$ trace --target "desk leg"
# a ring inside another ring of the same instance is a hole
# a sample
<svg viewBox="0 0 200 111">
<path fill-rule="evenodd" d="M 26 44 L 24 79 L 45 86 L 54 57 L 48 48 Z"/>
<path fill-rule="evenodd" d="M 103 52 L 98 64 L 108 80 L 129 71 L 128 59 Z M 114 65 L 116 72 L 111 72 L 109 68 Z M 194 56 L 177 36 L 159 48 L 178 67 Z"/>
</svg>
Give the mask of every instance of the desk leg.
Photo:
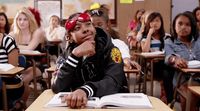
<svg viewBox="0 0 200 111">
<path fill-rule="evenodd" d="M 52 72 L 48 72 L 47 70 L 48 78 L 48 84 L 49 90 L 51 88 L 51 84 Z"/>
<path fill-rule="evenodd" d="M 185 100 L 186 98 L 186 111 L 196 111 L 196 107 L 198 106 L 196 106 L 199 99 L 199 97 L 194 94 L 190 91 L 188 89 L 186 96 Z M 191 75 L 189 81 L 188 82 L 188 86 L 196 85 L 198 84 L 192 84 L 192 82 L 193 76 L 196 76 L 194 75 Z"/>
<path fill-rule="evenodd" d="M 33 70 L 33 78 L 34 82 L 33 80 L 34 86 L 34 95 L 36 99 L 38 95 L 37 91 L 37 87 L 36 74 L 36 64 L 34 59 L 32 57 Z"/>
<path fill-rule="evenodd" d="M 151 60 L 150 65 L 151 63 L 151 73 L 150 71 L 151 77 L 151 91 L 150 95 L 153 96 L 153 84 L 154 86 L 153 81 L 153 71 L 154 73 L 153 66 L 154 60 Z"/>
<path fill-rule="evenodd" d="M 146 95 L 146 87 L 147 81 L 146 83 L 147 79 L 148 70 L 147 67 L 147 60 L 145 58 L 143 59 L 144 61 L 144 65 L 143 66 L 146 66 L 146 67 L 144 67 L 144 80 L 143 91 Z"/>
<path fill-rule="evenodd" d="M 3 103 L 4 107 L 3 105 L 5 111 L 8 111 L 7 95 L 6 86 L 6 85 L 4 81 L 2 81 L 2 93 L 3 99 Z"/>
</svg>

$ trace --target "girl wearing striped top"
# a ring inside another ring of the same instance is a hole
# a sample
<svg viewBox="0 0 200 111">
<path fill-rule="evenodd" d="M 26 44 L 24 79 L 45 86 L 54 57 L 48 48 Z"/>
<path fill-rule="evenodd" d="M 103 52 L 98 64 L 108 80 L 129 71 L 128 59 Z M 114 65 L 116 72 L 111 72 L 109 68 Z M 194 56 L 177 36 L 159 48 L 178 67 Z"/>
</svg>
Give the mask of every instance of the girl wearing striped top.
<svg viewBox="0 0 200 111">
<path fill-rule="evenodd" d="M 19 52 L 14 39 L 10 36 L 5 34 L 0 33 L 0 63 L 8 63 L 13 65 L 16 66 L 18 65 L 18 56 Z M 17 76 L 15 77 L 10 77 L 8 78 L 4 77 L 0 78 L 0 82 L 5 81 L 7 85 L 13 85 L 17 86 L 15 88 L 11 88 L 7 87 L 7 93 L 8 105 L 9 109 L 13 107 L 13 102 L 21 97 L 24 91 L 23 83 L 19 77 Z M 0 100 L 3 100 L 2 99 L 2 90 L 0 90 Z M 0 111 L 3 108 L 2 105 L 1 101 L 0 102 Z"/>
<path fill-rule="evenodd" d="M 141 42 L 142 52 L 149 52 L 158 51 L 160 50 L 161 52 L 164 47 L 164 41 L 165 33 L 163 19 L 160 13 L 156 12 L 153 12 L 148 16 L 147 21 L 145 25 L 144 33 L 143 34 L 143 38 Z"/>
<path fill-rule="evenodd" d="M 171 36 L 170 35 L 165 33 L 163 19 L 160 13 L 156 12 L 152 12 L 148 17 L 146 22 L 142 40 L 141 43 L 142 52 L 147 52 L 162 51 L 164 48 L 164 39 L 165 39 Z M 165 61 L 158 61 L 153 63 L 153 71 L 154 79 L 155 79 L 162 82 L 161 87 L 165 87 L 164 88 L 165 91 L 162 91 L 161 96 L 161 98 L 164 102 L 169 103 L 170 103 L 173 97 L 173 87 L 172 82 L 173 76 L 173 72 L 170 72 L 171 67 L 165 65 L 164 62 Z M 166 97 L 165 95 L 166 93 Z"/>
</svg>

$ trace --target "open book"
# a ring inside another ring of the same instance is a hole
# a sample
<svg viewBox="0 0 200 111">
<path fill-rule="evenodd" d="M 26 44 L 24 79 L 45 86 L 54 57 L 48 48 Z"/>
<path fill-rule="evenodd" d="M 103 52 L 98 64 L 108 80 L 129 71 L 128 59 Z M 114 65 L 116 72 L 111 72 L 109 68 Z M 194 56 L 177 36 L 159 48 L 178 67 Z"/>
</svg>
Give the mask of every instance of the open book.
<svg viewBox="0 0 200 111">
<path fill-rule="evenodd" d="M 0 64 L 0 71 L 7 71 L 14 68 L 16 66 L 11 65 L 13 64 L 4 63 L 2 64 Z"/>
<path fill-rule="evenodd" d="M 94 97 L 90 97 L 88 100 L 87 107 L 90 108 L 140 108 L 147 109 L 152 108 L 152 105 L 149 100 L 147 96 L 148 95 L 146 95 L 142 93 L 116 93 L 118 94 L 114 94 L 101 97 L 103 98 Z M 51 107 L 66 106 L 66 103 L 62 103 L 61 100 L 61 96 L 62 98 L 63 94 L 70 94 L 67 92 L 62 92 L 55 95 L 54 96 L 45 106 L 46 107 Z"/>
<path fill-rule="evenodd" d="M 196 60 L 191 60 L 193 61 L 188 61 L 188 68 L 200 68 L 200 61 Z"/>
</svg>

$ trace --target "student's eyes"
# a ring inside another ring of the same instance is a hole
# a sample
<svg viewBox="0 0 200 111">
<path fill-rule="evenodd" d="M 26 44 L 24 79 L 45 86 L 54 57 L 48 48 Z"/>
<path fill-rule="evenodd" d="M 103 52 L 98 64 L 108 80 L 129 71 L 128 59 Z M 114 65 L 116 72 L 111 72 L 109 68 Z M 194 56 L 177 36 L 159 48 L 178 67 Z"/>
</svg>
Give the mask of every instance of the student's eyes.
<svg viewBox="0 0 200 111">
<path fill-rule="evenodd" d="M 86 25 L 89 26 L 93 24 L 91 22 L 87 22 Z"/>
<path fill-rule="evenodd" d="M 104 25 L 102 23 L 98 23 L 98 26 L 101 27 Z"/>
<path fill-rule="evenodd" d="M 182 26 L 184 24 L 182 22 L 178 22 L 178 25 Z"/>
<path fill-rule="evenodd" d="M 74 31 L 79 31 L 80 30 L 80 26 L 75 26 Z"/>
<path fill-rule="evenodd" d="M 18 21 L 23 21 L 21 20 L 26 21 L 29 19 L 25 18 L 18 18 Z"/>
</svg>

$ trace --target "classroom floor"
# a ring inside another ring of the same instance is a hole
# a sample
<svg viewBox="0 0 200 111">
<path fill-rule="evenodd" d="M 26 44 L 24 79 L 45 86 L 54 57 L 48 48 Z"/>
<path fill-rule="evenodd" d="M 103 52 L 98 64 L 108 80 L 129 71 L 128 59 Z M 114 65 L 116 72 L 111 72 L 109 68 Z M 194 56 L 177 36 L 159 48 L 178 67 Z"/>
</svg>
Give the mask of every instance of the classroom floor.
<svg viewBox="0 0 200 111">
<path fill-rule="evenodd" d="M 154 81 L 154 86 L 153 93 L 154 91 L 153 96 L 159 98 L 160 98 L 161 90 L 160 83 L 158 81 Z M 133 85 L 135 81 L 135 77 L 136 78 L 134 74 L 130 76 L 130 81 L 129 81 L 131 85 L 130 86 L 130 92 L 133 92 L 134 90 L 134 85 Z M 34 96 L 33 91 L 32 91 L 27 102 L 27 108 L 30 104 L 31 106 L 31 104 L 34 100 Z M 176 102 L 173 110 L 176 111 L 181 111 L 180 104 Z M 150 82 L 147 82 L 147 94 L 150 95 Z M 41 89 L 41 87 L 42 86 L 38 85 L 38 88 Z"/>
</svg>

